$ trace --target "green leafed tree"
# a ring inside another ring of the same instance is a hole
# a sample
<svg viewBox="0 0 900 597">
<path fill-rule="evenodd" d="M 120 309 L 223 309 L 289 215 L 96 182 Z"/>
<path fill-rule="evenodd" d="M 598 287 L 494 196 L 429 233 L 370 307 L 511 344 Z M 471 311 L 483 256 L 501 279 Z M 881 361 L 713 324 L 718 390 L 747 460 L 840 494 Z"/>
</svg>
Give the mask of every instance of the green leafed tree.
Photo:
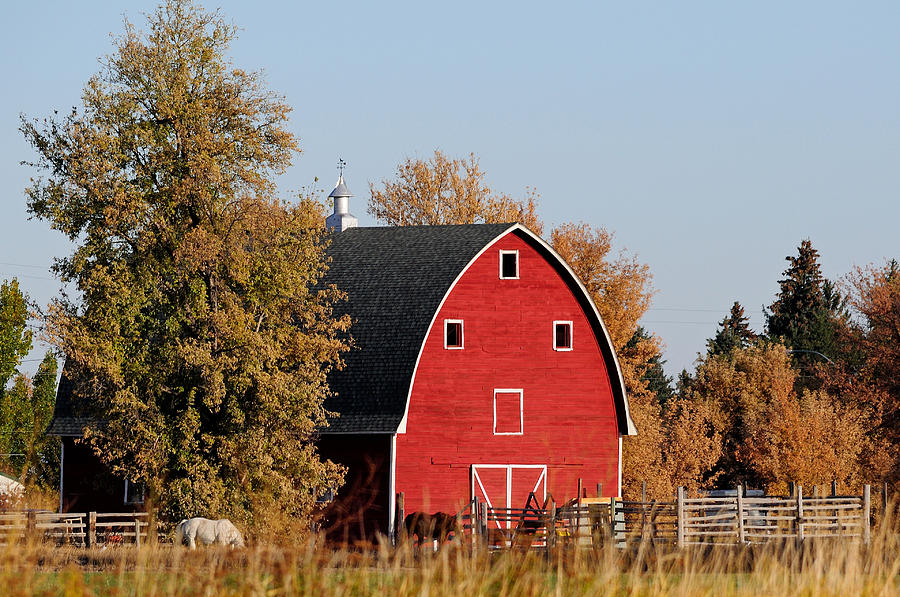
<svg viewBox="0 0 900 597">
<path fill-rule="evenodd" d="M 749 319 L 745 316 L 743 306 L 736 300 L 728 314 L 720 323 L 715 336 L 707 341 L 707 352 L 708 356 L 727 354 L 736 348 L 746 348 L 758 337 L 749 327 Z"/>
<path fill-rule="evenodd" d="M 28 299 L 20 289 L 17 279 L 5 280 L 0 285 L 0 395 L 14 375 L 21 361 L 30 351 L 32 344 L 32 332 L 27 328 L 28 312 L 29 308 Z"/>
<path fill-rule="evenodd" d="M 59 484 L 59 438 L 46 434 L 53 412 L 56 394 L 57 362 L 52 353 L 47 353 L 32 379 L 22 372 L 16 375 L 11 385 L 0 399 L 0 469 L 15 476 L 28 485 L 52 490 Z"/>
<path fill-rule="evenodd" d="M 308 515 L 320 489 L 336 485 L 341 468 L 318 457 L 314 442 L 315 430 L 326 422 L 327 373 L 340 362 L 348 320 L 333 316 L 332 306 L 342 293 L 319 285 L 325 270 L 324 207 L 307 197 L 288 203 L 277 198 L 274 177 L 286 168 L 299 147 L 286 127 L 290 110 L 282 98 L 266 89 L 259 74 L 236 68 L 226 56 L 236 28 L 187 0 L 169 0 L 148 17 L 146 32 L 130 24 L 83 91 L 83 108 L 60 119 L 22 121 L 22 131 L 40 156 L 34 165 L 45 173 L 27 189 L 29 212 L 63 233 L 76 245 L 72 254 L 57 261 L 55 269 L 63 283 L 76 285 L 78 297 L 64 297 L 52 305 L 47 320 L 48 334 L 67 359 L 65 369 L 81 412 L 99 422 L 87 430 L 91 446 L 115 473 L 145 485 L 165 516 L 230 516 L 263 533 Z"/>
</svg>

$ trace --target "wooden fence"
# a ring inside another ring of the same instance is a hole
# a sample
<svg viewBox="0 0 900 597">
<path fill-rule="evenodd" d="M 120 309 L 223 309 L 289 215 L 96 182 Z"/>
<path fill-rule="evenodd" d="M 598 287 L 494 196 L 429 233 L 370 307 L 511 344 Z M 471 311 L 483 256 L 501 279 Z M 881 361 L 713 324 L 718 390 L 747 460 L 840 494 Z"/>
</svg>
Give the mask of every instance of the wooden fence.
<svg viewBox="0 0 900 597">
<path fill-rule="evenodd" d="M 31 538 L 42 541 L 51 541 L 59 545 L 66 544 L 87 547 L 124 544 L 132 544 L 138 547 L 147 542 L 149 535 L 148 513 L 100 513 L 96 512 L 78 513 L 56 513 L 48 511 L 29 510 L 18 512 L 9 512 L 0 514 L 0 544 L 10 544 Z"/>
<path fill-rule="evenodd" d="M 475 498 L 458 514 L 462 532 L 473 544 L 495 549 L 512 547 L 547 548 L 562 544 L 575 545 L 597 545 L 613 543 L 618 546 L 640 541 L 679 546 L 725 544 L 753 544 L 776 540 L 799 540 L 827 538 L 856 538 L 868 544 L 870 538 L 871 504 L 870 487 L 866 485 L 862 496 L 804 496 L 802 486 L 797 486 L 790 496 L 746 496 L 741 486 L 721 496 L 687 497 L 684 488 L 678 488 L 674 501 L 628 501 L 615 498 L 579 498 L 558 507 L 550 499 L 540 507 L 532 494 L 525 508 L 493 508 Z M 398 495 L 398 522 L 402 522 L 403 494 Z"/>
</svg>

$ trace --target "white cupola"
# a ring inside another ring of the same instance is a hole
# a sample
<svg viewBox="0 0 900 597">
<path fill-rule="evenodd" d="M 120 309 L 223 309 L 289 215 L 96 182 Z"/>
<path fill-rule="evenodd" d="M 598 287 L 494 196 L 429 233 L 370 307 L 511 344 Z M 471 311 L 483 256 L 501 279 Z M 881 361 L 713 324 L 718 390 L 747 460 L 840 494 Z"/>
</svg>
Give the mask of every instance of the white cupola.
<svg viewBox="0 0 900 597">
<path fill-rule="evenodd" d="M 347 163 L 341 159 L 339 162 L 339 178 L 333 191 L 328 196 L 333 200 L 334 208 L 334 213 L 326 218 L 326 225 L 328 229 L 336 232 L 340 232 L 349 228 L 358 226 L 358 219 L 349 212 L 349 198 L 353 196 L 346 185 L 343 178 L 343 170 Z"/>
</svg>

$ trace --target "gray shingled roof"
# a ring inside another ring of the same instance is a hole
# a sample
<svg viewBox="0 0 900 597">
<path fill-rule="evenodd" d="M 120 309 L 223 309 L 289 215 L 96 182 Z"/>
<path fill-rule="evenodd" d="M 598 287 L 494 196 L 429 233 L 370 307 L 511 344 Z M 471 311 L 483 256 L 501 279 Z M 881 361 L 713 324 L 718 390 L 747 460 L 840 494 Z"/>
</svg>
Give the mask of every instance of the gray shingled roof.
<svg viewBox="0 0 900 597">
<path fill-rule="evenodd" d="M 491 241 L 513 226 L 509 224 L 481 224 L 477 225 L 351 228 L 335 235 L 328 252 L 332 259 L 326 281 L 334 284 L 347 293 L 348 301 L 342 305 L 354 320 L 351 331 L 356 346 L 345 356 L 346 368 L 332 374 L 329 383 L 336 395 L 326 401 L 326 408 L 340 414 L 324 432 L 329 433 L 354 432 L 396 432 L 404 413 L 412 376 L 422 342 L 440 303 L 450 286 L 468 263 Z"/>
<path fill-rule="evenodd" d="M 62 375 L 58 386 L 53 418 L 46 432 L 51 435 L 64 436 L 81 436 L 85 427 L 92 424 L 92 419 L 77 416 L 72 401 L 72 388 L 64 366 Z"/>
</svg>

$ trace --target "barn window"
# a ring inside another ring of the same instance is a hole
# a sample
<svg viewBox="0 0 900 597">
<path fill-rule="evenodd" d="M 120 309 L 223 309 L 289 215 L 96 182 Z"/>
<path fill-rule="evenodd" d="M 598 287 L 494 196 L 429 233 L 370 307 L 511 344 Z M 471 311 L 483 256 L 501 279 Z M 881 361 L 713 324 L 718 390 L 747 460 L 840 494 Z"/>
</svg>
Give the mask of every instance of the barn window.
<svg viewBox="0 0 900 597">
<path fill-rule="evenodd" d="M 523 435 L 523 389 L 495 389 L 494 394 L 493 408 L 494 414 L 493 434 L 498 435 Z"/>
<path fill-rule="evenodd" d="M 573 344 L 572 337 L 573 325 L 571 321 L 553 321 L 553 348 L 557 351 L 571 351 Z"/>
<path fill-rule="evenodd" d="M 518 250 L 512 250 L 508 251 L 502 250 L 500 252 L 500 279 L 518 279 L 519 277 Z"/>
<path fill-rule="evenodd" d="M 464 347 L 463 324 L 463 320 L 452 320 L 448 319 L 444 321 L 444 343 L 445 349 L 461 349 Z"/>
<path fill-rule="evenodd" d="M 144 504 L 144 494 L 145 492 L 144 485 L 140 483 L 135 483 L 125 480 L 124 491 L 124 504 Z"/>
</svg>

